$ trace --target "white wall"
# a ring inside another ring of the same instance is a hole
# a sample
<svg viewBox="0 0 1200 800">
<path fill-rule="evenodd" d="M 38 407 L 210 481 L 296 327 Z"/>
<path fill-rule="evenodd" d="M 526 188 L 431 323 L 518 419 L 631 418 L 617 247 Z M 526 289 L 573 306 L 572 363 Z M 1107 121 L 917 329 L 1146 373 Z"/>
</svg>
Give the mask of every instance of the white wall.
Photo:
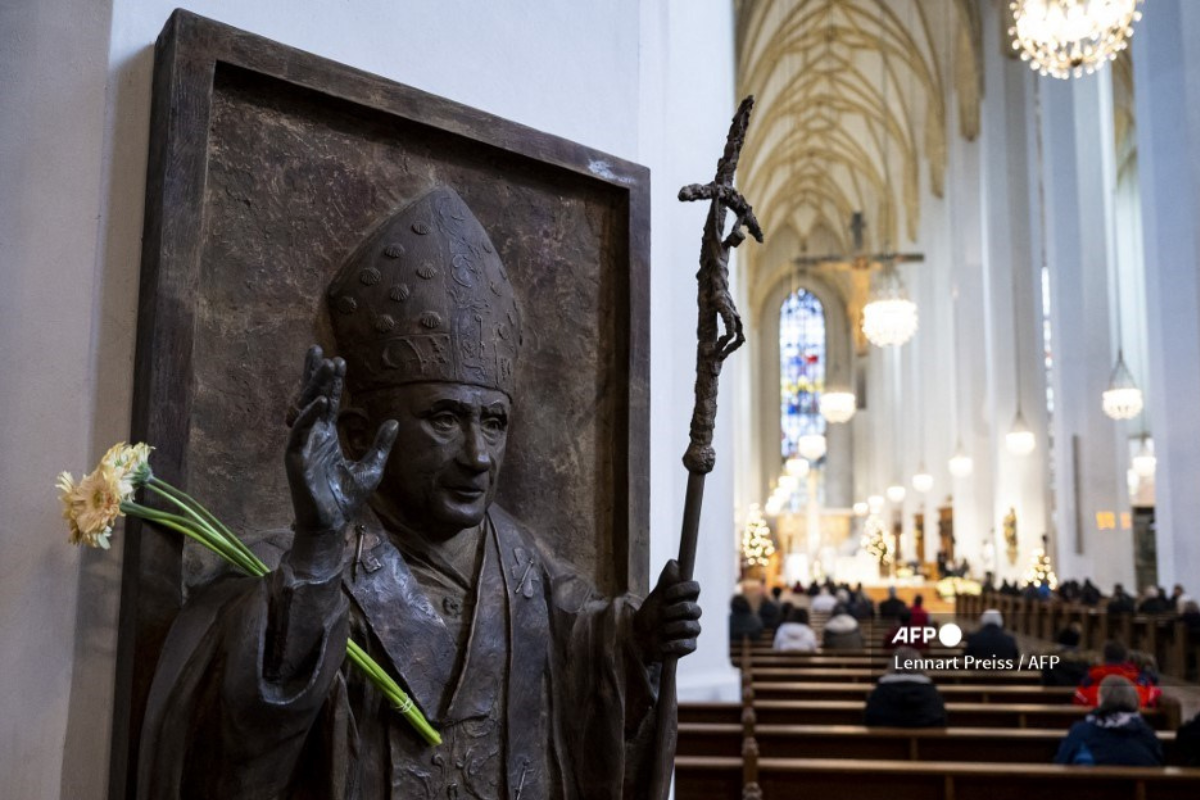
<svg viewBox="0 0 1200 800">
<path fill-rule="evenodd" d="M 675 1 L 667 3 L 644 2 L 642 9 L 642 105 L 639 158 L 652 167 L 651 390 L 651 550 L 652 582 L 664 561 L 677 557 L 687 474 L 680 461 L 687 446 L 695 377 L 696 273 L 707 203 L 680 203 L 675 196 L 682 185 L 712 180 L 734 110 L 732 8 L 725 0 Z M 728 603 L 737 576 L 737 551 L 735 547 L 733 420 L 745 408 L 736 402 L 739 371 L 746 368 L 747 352 L 737 352 L 727 361 L 720 383 L 718 422 L 715 434 L 716 465 L 706 482 L 695 578 L 701 582 L 704 633 L 697 653 L 680 663 L 679 694 L 683 700 L 737 699 L 738 681 L 728 659 Z M 759 246 L 750 239 L 741 248 Z M 733 269 L 736 283 L 736 252 Z"/>
<path fill-rule="evenodd" d="M 108 3 L 30 2 L 0 2 L 0 275 L 0 415 L 0 626 L 0 794 L 14 798 L 57 798 L 72 688 L 72 654 L 76 646 L 76 601 L 82 579 L 80 554 L 69 548 L 52 489 L 57 471 L 83 467 L 90 456 L 98 377 L 95 359 L 101 272 L 97 220 L 104 176 L 101 159 L 107 73 Z M 91 751 L 103 751 L 108 732 L 101 719 Z M 80 696 L 77 707 L 83 716 L 105 703 Z M 104 672 L 96 675 L 98 695 L 112 693 Z M 115 371 L 128 373 L 126 364 L 116 363 Z"/>
<path fill-rule="evenodd" d="M 18 0 L 0 6 L 0 257 L 6 285 L 0 296 L 0 403 L 6 424 L 0 429 L 0 545 L 5 553 L 0 580 L 0 789 L 7 797 L 88 799 L 105 797 L 119 552 L 105 558 L 68 549 L 53 499 L 53 475 L 62 468 L 82 469 L 128 431 L 153 42 L 178 0 L 114 0 L 84 4 L 55 0 Z M 732 18 L 728 2 L 519 0 L 489 3 L 443 0 L 329 2 L 325 0 L 196 0 L 189 10 L 649 166 L 652 171 L 652 570 L 676 550 L 685 477 L 680 459 L 691 406 L 690 362 L 694 351 L 694 273 L 703 211 L 674 201 L 678 185 L 710 177 L 732 112 Z M 682 663 L 681 690 L 702 697 L 736 689 L 725 660 L 727 599 L 733 586 L 732 481 L 728 416 L 735 412 L 726 396 L 717 443 L 720 461 L 706 491 L 701 568 L 708 614 L 701 652 Z"/>
</svg>

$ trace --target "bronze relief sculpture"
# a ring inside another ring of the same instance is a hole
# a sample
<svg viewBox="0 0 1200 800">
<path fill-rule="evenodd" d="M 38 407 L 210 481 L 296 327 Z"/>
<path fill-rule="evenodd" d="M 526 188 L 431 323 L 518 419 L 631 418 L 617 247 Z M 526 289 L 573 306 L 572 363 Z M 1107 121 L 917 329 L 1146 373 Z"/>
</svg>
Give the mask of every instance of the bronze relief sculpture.
<svg viewBox="0 0 1200 800">
<path fill-rule="evenodd" d="M 174 536 L 132 524 L 125 553 L 110 794 L 122 798 L 644 798 L 666 791 L 675 735 L 673 660 L 692 651 L 699 628 L 698 588 L 689 579 L 704 475 L 712 465 L 711 433 L 720 363 L 741 339 L 727 284 L 727 252 L 757 227 L 731 184 L 749 108 L 739 110 L 714 182 L 685 188 L 679 198 L 711 201 L 701 257 L 698 368 L 680 562 L 668 564 L 653 591 L 649 563 L 649 172 L 647 168 L 179 10 L 172 15 L 157 42 L 132 437 L 156 445 L 155 473 L 204 500 L 276 570 L 262 580 L 220 575 Z M 442 735 L 439 747 L 425 742 L 343 656 L 351 640 L 395 678 Z M 310 349 L 298 387 L 290 365 L 311 340 L 329 352 Z"/>
<path fill-rule="evenodd" d="M 698 587 L 669 562 L 645 603 L 632 596 L 601 598 L 583 578 L 548 555 L 535 533 L 493 503 L 511 422 L 521 417 L 514 375 L 522 340 L 521 313 L 503 264 L 482 226 L 454 190 L 440 185 L 375 228 L 343 266 L 327 293 L 338 358 L 310 349 L 294 409 L 285 461 L 295 520 L 293 545 L 277 571 L 264 580 L 226 577 L 191 597 L 169 634 L 153 683 L 143 734 L 138 791 L 146 798 L 494 798 L 635 798 L 649 781 L 660 663 L 693 652 L 699 629 Z M 399 679 L 444 738 L 441 747 L 427 746 L 360 676 L 343 665 L 346 637 L 352 637 Z"/>
</svg>

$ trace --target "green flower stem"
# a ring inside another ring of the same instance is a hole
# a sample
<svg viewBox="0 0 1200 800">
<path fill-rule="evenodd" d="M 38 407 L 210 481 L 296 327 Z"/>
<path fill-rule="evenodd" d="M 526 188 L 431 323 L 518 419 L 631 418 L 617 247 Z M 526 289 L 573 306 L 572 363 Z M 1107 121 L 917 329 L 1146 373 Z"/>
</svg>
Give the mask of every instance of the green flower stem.
<svg viewBox="0 0 1200 800">
<path fill-rule="evenodd" d="M 152 475 L 146 485 L 153 489 L 171 496 L 176 501 L 186 505 L 195 513 L 202 517 L 216 530 L 246 555 L 252 558 L 256 558 L 252 552 L 238 537 L 201 503 L 187 493 L 168 483 L 157 478 Z"/>
<path fill-rule="evenodd" d="M 176 515 L 164 514 L 150 515 L 143 513 L 142 509 L 132 508 L 125 508 L 127 515 L 140 517 L 159 525 L 176 531 L 196 541 L 217 554 L 243 571 L 249 571 L 246 566 L 239 563 L 230 553 L 222 552 L 219 545 L 207 537 L 204 532 L 198 529 L 187 520 Z"/>
<path fill-rule="evenodd" d="M 442 742 L 440 735 L 428 722 L 409 697 L 393 679 L 353 640 L 348 640 L 347 647 L 348 656 L 353 663 L 365 672 L 375 685 L 381 689 L 393 705 L 431 746 L 439 746 Z"/>
<path fill-rule="evenodd" d="M 131 502 L 126 501 L 121 504 L 122 510 L 129 514 L 166 526 L 193 539 L 247 574 L 261 576 L 267 573 L 266 567 L 256 557 L 247 558 L 239 551 L 232 547 L 224 537 L 213 535 L 209 529 L 200 527 L 188 518 Z"/>
<path fill-rule="evenodd" d="M 190 518 L 192 523 L 204 531 L 214 539 L 223 539 L 232 547 L 236 549 L 234 542 L 207 522 L 199 513 L 185 502 L 169 493 L 148 484 L 148 488 L 183 511 L 186 516 Z"/>
<path fill-rule="evenodd" d="M 268 575 L 270 570 L 243 542 L 195 499 L 165 482 L 153 477 L 143 484 L 183 510 L 187 516 L 182 516 L 127 501 L 120 504 L 126 514 L 139 517 L 176 531 L 194 540 L 246 574 L 257 577 Z M 411 699 L 391 676 L 353 640 L 347 640 L 347 656 L 384 695 L 392 705 L 430 746 L 439 746 L 442 742 L 440 735 L 429 723 Z"/>
</svg>

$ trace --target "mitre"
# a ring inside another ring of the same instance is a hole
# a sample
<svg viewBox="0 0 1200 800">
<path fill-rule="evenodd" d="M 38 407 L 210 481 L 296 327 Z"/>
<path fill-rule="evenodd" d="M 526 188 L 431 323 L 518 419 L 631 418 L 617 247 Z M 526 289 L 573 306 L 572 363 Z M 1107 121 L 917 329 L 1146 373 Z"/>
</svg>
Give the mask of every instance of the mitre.
<svg viewBox="0 0 1200 800">
<path fill-rule="evenodd" d="M 348 258 L 329 287 L 328 299 L 337 350 L 347 363 L 347 381 L 351 394 L 420 382 L 451 382 L 491 388 L 513 395 L 516 363 L 521 342 L 521 314 L 510 279 L 486 231 L 459 195 L 447 186 L 438 186 L 383 221 Z"/>
</svg>

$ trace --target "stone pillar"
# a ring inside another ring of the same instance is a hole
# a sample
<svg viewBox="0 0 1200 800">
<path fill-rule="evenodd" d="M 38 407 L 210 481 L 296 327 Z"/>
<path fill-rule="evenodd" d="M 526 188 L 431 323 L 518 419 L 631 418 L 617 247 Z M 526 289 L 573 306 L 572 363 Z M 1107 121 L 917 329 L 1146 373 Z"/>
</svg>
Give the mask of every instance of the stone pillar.
<svg viewBox="0 0 1200 800">
<path fill-rule="evenodd" d="M 1150 428 L 1155 438 L 1158 462 L 1156 481 L 1157 554 L 1160 585 L 1185 581 L 1193 594 L 1200 586 L 1200 491 L 1196 491 L 1200 467 L 1200 251 L 1200 65 L 1200 55 L 1193 46 L 1200 35 L 1200 5 L 1180 0 L 1158 0 L 1149 6 L 1132 39 L 1146 279 L 1149 373 L 1146 385 Z"/>
<path fill-rule="evenodd" d="M 1065 577 L 1093 577 L 1101 586 L 1133 582 L 1131 531 L 1099 529 L 1096 514 L 1128 511 L 1126 430 L 1131 423 L 1113 421 L 1103 413 L 1101 400 L 1117 355 L 1115 293 L 1116 255 L 1114 245 L 1115 170 L 1111 70 L 1103 70 L 1087 78 L 1067 82 L 1042 78 L 1042 127 L 1054 373 L 1054 418 L 1056 491 L 1058 534 L 1056 567 Z M 1073 442 L 1078 441 L 1078 461 L 1073 456 Z"/>
<path fill-rule="evenodd" d="M 976 519 L 987 513 L 988 534 L 998 537 L 1001 521 L 1010 507 L 1016 509 L 1020 539 L 1016 560 L 1010 562 L 1002 547 L 997 546 L 996 570 L 998 578 L 1019 578 L 1034 547 L 1046 529 L 1046 477 L 1047 439 L 1044 384 L 1041 354 L 1041 313 L 1037 271 L 1040 259 L 1033 241 L 1034 206 L 1030 201 L 1033 185 L 1032 76 L 1024 65 L 1003 55 L 998 48 L 986 47 L 984 55 L 988 89 L 983 103 L 977 204 L 982 209 L 979 268 L 960 273 L 961 296 L 959 329 L 966 352 L 959 356 L 970 366 L 967 381 L 970 441 L 964 443 L 975 457 L 974 491 Z M 1004 441 L 1016 415 L 1018 388 L 1024 418 L 1037 437 L 1037 449 L 1027 457 L 1010 455 Z M 986 15 L 984 41 L 996 41 L 1000 36 L 998 15 Z"/>
</svg>

